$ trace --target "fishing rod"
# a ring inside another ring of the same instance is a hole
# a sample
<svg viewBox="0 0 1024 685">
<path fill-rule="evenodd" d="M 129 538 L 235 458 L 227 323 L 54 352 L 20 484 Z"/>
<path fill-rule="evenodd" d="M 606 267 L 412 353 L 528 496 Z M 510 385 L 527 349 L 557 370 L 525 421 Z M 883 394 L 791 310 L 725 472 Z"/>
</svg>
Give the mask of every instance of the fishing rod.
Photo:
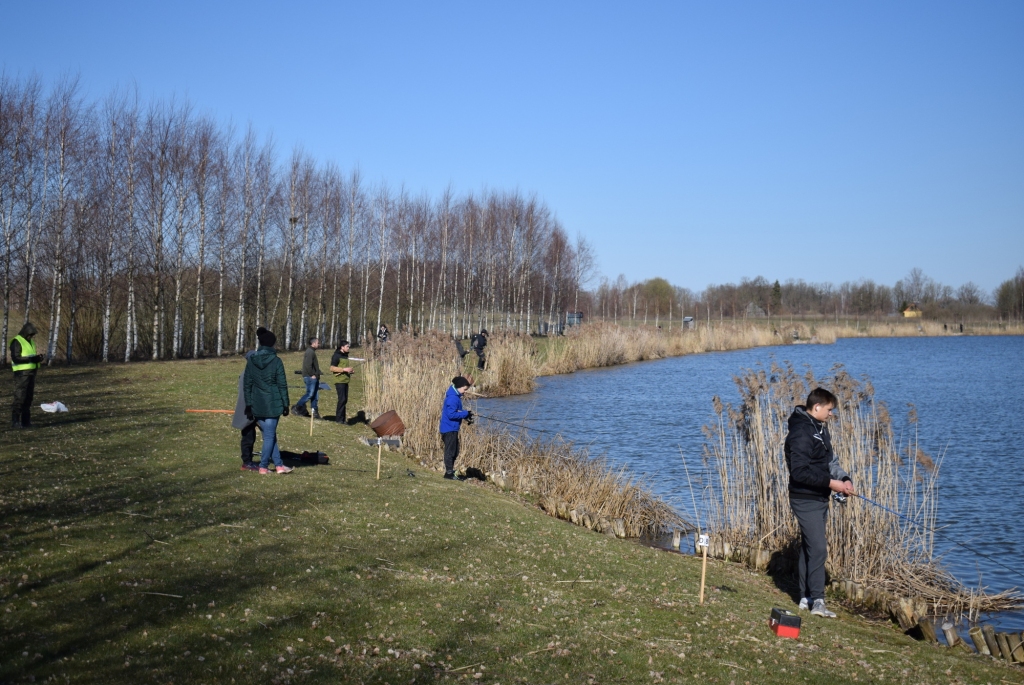
<svg viewBox="0 0 1024 685">
<path fill-rule="evenodd" d="M 878 503 L 860 494 L 854 493 L 853 496 L 857 497 L 889 513 L 906 520 L 916 526 L 933 534 L 941 536 L 951 543 L 969 551 L 974 554 L 982 557 L 1008 571 L 1020 579 L 1024 580 L 1024 575 L 1018 570 L 1008 566 L 989 555 L 980 552 L 963 543 L 957 541 L 950 538 L 940 530 L 931 528 L 914 520 L 907 516 Z"/>
</svg>

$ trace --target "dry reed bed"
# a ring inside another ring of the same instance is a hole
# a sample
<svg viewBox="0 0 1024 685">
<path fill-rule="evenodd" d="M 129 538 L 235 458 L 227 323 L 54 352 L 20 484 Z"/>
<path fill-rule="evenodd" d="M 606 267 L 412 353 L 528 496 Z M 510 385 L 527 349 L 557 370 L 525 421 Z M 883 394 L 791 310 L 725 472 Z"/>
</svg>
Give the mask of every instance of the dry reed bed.
<svg viewBox="0 0 1024 685">
<path fill-rule="evenodd" d="M 603 460 L 590 458 L 587 453 L 562 440 L 542 441 L 506 431 L 490 430 L 463 424 L 460 469 L 479 468 L 498 484 L 522 494 L 535 495 L 547 512 L 574 519 L 602 532 L 617 532 L 626 537 L 649 535 L 668 527 L 683 527 L 684 523 L 670 506 L 652 494 L 643 482 L 629 478 L 624 471 L 616 471 Z M 365 398 L 367 414 L 374 416 L 395 409 L 407 427 L 402 449 L 430 468 L 441 469 L 443 452 L 438 429 L 440 407 L 452 377 L 464 371 L 451 339 L 439 334 L 426 334 L 415 338 L 398 334 L 365 365 Z M 496 337 L 489 346 L 488 369 L 479 375 L 480 388 L 532 388 L 533 376 L 521 365 L 532 353 L 532 342 L 527 338 Z M 467 398 L 467 407 L 472 408 L 472 400 Z"/>
<path fill-rule="evenodd" d="M 910 319 L 893 322 L 875 322 L 859 323 L 854 326 L 822 323 L 815 328 L 824 335 L 835 338 L 858 337 L 930 337 L 972 335 L 1024 335 L 1024 324 L 1014 322 L 1008 323 L 968 323 L 961 335 L 957 324 L 948 325 L 947 329 L 941 322 Z"/>
<path fill-rule="evenodd" d="M 840 400 L 838 415 L 830 424 L 835 451 L 860 494 L 920 524 L 916 525 L 855 497 L 843 506 L 833 505 L 828 524 L 829 550 L 827 569 L 833 577 L 853 581 L 894 598 L 909 597 L 925 601 L 931 615 L 966 615 L 1020 608 L 1023 598 L 1015 592 L 992 594 L 968 589 L 934 562 L 933 533 L 938 503 L 937 478 L 939 465 L 919 448 L 916 435 L 916 414 L 912 407 L 908 419 L 909 435 L 904 441 L 894 436 L 893 423 L 885 404 L 875 400 L 872 384 L 854 379 L 840 367 L 832 368 L 830 379 L 818 381 L 810 371 L 801 376 L 790 366 L 772 365 L 770 369 L 749 370 L 735 379 L 741 395 L 740 406 L 724 405 L 714 398 L 715 422 L 706 428 L 705 457 L 716 479 L 705 491 L 711 527 L 729 547 L 762 550 L 754 559 L 761 561 L 765 551 L 792 550 L 800 536 L 788 503 L 788 475 L 783 452 L 788 416 L 816 385 L 830 387 Z"/>
<path fill-rule="evenodd" d="M 812 336 L 805 324 L 798 324 L 776 332 L 763 325 L 729 323 L 668 331 L 652 327 L 627 328 L 611 323 L 595 323 L 571 328 L 565 336 L 549 339 L 544 360 L 538 360 L 535 375 L 553 375 L 573 372 L 579 370 L 704 352 L 743 349 L 761 346 L 793 343 L 792 329 L 796 329 L 805 342 Z"/>
</svg>

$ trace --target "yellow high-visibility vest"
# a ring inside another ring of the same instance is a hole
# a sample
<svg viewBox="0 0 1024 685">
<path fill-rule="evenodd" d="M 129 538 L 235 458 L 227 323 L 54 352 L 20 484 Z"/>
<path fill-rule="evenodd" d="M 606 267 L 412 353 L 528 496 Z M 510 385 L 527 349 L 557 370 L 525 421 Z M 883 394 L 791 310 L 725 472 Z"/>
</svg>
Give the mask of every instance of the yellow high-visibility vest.
<svg viewBox="0 0 1024 685">
<path fill-rule="evenodd" d="M 21 357 L 28 357 L 36 355 L 35 347 L 33 343 L 20 335 L 17 335 L 11 340 L 20 342 L 21 348 Z M 12 364 L 12 371 L 34 370 L 39 368 L 39 364 L 35 362 L 30 362 L 26 363 Z"/>
</svg>

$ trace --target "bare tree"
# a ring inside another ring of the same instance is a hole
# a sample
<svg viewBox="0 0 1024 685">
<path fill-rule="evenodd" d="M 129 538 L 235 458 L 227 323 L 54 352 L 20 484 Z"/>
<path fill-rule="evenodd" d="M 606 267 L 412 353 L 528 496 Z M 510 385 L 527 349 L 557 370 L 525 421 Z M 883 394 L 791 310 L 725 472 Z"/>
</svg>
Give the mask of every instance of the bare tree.
<svg viewBox="0 0 1024 685">
<path fill-rule="evenodd" d="M 580 289 L 586 285 L 592 278 L 596 264 L 593 249 L 582 234 L 578 233 L 576 238 L 573 263 L 575 287 L 574 306 L 574 311 L 578 311 Z"/>
</svg>

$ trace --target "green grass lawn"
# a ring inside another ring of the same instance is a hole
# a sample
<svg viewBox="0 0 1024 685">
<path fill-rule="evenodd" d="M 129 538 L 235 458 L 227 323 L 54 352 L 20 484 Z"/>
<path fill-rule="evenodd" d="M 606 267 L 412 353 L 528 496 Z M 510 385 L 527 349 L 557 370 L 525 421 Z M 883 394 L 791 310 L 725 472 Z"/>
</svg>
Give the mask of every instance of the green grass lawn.
<svg viewBox="0 0 1024 685">
<path fill-rule="evenodd" d="M 310 439 L 308 419 L 285 417 L 280 433 L 284 450 L 321 449 L 331 457 L 330 466 L 302 467 L 286 477 L 239 471 L 238 436 L 227 415 L 186 415 L 185 408 L 233 408 L 242 359 L 79 367 L 41 372 L 36 402 L 62 400 L 72 411 L 65 415 L 34 414 L 34 430 L 0 432 L 0 682 L 145 683 L 399 683 L 451 681 L 491 683 L 806 682 L 1021 682 L 1021 669 L 914 641 L 886 622 L 872 621 L 841 611 L 838 621 L 806 617 L 800 641 L 776 639 L 765 625 L 771 606 L 793 606 L 771 579 L 722 562 L 708 562 L 708 602 L 698 605 L 699 560 L 606 537 L 560 521 L 487 484 L 450 482 L 397 453 L 385 453 L 381 481 L 374 480 L 376 451 L 355 441 L 370 430 L 318 422 Z M 298 354 L 285 359 L 294 399 L 301 393 Z M 334 392 L 324 394 L 321 413 L 334 414 Z M 349 413 L 360 406 L 361 387 L 355 382 Z"/>
</svg>

